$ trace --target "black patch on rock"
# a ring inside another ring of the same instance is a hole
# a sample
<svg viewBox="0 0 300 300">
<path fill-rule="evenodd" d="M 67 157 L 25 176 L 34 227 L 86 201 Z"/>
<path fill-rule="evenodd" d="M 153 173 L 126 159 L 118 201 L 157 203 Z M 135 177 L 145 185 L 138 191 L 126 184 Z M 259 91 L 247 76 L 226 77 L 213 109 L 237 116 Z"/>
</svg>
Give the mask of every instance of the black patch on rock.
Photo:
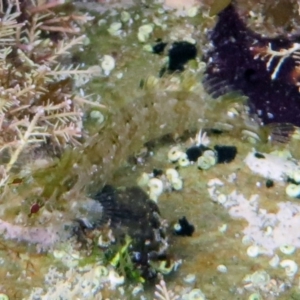
<svg viewBox="0 0 300 300">
<path fill-rule="evenodd" d="M 218 163 L 228 163 L 232 161 L 233 161 L 236 156 L 237 152 L 237 147 L 235 146 L 231 146 L 217 145 L 213 147 L 217 153 Z"/>
<path fill-rule="evenodd" d="M 186 218 L 185 216 L 178 220 L 178 224 L 180 225 L 180 229 L 176 230 L 174 230 L 176 235 L 185 236 L 192 236 L 193 232 L 194 234 L 195 229 L 194 225 L 190 224 Z"/>
<path fill-rule="evenodd" d="M 158 43 L 152 47 L 153 53 L 157 54 L 161 54 L 164 50 L 167 45 L 168 44 L 164 42 L 160 42 Z"/>
<path fill-rule="evenodd" d="M 163 175 L 163 170 L 159 169 L 153 169 L 153 176 L 155 177 L 159 177 Z"/>
<path fill-rule="evenodd" d="M 263 159 L 266 157 L 264 155 L 258 152 L 257 152 L 253 155 L 257 158 L 259 159 Z"/>
<path fill-rule="evenodd" d="M 266 182 L 266 187 L 269 188 L 273 187 L 274 185 L 274 181 L 270 179 L 269 178 Z"/>
<path fill-rule="evenodd" d="M 198 158 L 202 155 L 204 151 L 209 150 L 211 149 L 203 145 L 198 145 L 200 146 L 193 146 L 187 149 L 186 152 L 187 156 L 190 162 L 191 161 L 196 162 Z"/>
<path fill-rule="evenodd" d="M 182 41 L 178 42 L 174 42 L 171 47 L 168 54 L 169 58 L 168 70 L 172 72 L 177 71 L 182 71 L 184 70 L 184 66 L 189 60 L 197 58 L 196 57 L 197 53 L 197 49 L 195 45 L 185 41 Z"/>
</svg>

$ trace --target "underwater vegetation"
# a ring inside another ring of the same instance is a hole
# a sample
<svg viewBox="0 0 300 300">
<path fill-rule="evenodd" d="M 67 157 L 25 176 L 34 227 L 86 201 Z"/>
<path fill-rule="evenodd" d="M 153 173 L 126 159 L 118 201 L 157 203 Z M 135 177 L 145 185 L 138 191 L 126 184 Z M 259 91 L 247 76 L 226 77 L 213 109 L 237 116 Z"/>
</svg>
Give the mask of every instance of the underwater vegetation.
<svg viewBox="0 0 300 300">
<path fill-rule="evenodd" d="M 0 56 L 0 73 L 1 89 L 0 110 L 1 130 L 0 137 L 1 171 L 0 187 L 2 187 L 7 183 L 11 170 L 16 162 L 22 163 L 19 158 L 34 160 L 48 156 L 47 152 L 59 155 L 66 145 L 77 145 L 83 134 L 82 118 L 84 105 L 91 102 L 78 94 L 74 93 L 73 84 L 79 86 L 98 73 L 97 68 L 83 69 L 78 65 L 72 65 L 70 51 L 78 50 L 85 38 L 80 28 L 91 19 L 86 15 L 75 12 L 70 5 L 61 6 L 60 1 L 20 1 L 1 1 Z M 68 14 L 63 12 L 69 10 Z"/>
</svg>

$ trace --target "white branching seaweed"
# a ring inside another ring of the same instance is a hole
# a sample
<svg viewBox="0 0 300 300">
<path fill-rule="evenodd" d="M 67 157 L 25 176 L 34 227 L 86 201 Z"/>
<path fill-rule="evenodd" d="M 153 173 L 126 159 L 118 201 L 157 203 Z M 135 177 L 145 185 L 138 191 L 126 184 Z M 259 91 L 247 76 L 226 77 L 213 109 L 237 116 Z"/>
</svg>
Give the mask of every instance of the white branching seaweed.
<svg viewBox="0 0 300 300">
<path fill-rule="evenodd" d="M 72 65 L 70 55 L 74 48 L 81 46 L 85 36 L 79 33 L 81 26 L 90 20 L 90 16 L 67 13 L 60 9 L 61 1 L 52 0 L 47 2 L 40 0 L 23 1 L 21 6 L 18 0 L 0 1 L 0 48 L 0 158 L 3 165 L 3 157 L 8 155 L 9 161 L 5 164 L 0 181 L 0 187 L 7 181 L 11 168 L 17 161 L 21 153 L 28 147 L 39 147 L 49 141 L 58 147 L 62 148 L 69 144 L 78 145 L 78 138 L 82 137 L 82 126 L 83 106 L 87 104 L 102 107 L 97 103 L 89 100 L 82 95 L 77 95 L 72 86 L 78 87 L 86 83 L 94 76 L 99 75 L 99 68 L 92 67 L 84 69 Z"/>
<path fill-rule="evenodd" d="M 256 47 L 252 47 L 249 49 L 255 52 L 256 52 L 255 59 L 259 58 L 267 62 L 266 65 L 268 71 L 270 71 L 272 67 L 273 67 L 273 70 L 271 76 L 272 80 L 276 79 L 281 68 L 283 64 L 288 57 L 293 57 L 298 65 L 300 61 L 300 45 L 299 43 L 295 43 L 288 49 L 273 50 L 270 42 L 267 47 L 262 48 Z M 273 63 L 275 58 L 279 58 L 274 67 L 273 66 Z"/>
<path fill-rule="evenodd" d="M 165 281 L 162 278 L 159 283 L 159 284 L 156 285 L 155 297 L 154 300 L 175 300 L 179 299 L 179 296 L 175 295 L 176 294 L 172 291 L 167 289 Z"/>
</svg>

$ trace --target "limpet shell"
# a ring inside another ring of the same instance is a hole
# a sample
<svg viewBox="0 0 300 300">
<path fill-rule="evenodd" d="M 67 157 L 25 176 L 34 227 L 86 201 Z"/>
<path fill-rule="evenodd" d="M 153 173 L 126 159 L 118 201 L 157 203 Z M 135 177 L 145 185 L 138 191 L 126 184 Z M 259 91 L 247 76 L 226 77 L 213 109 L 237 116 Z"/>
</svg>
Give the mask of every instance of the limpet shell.
<svg viewBox="0 0 300 300">
<path fill-rule="evenodd" d="M 297 248 L 291 245 L 283 245 L 285 246 L 281 246 L 280 249 L 281 252 L 287 255 L 290 255 L 294 253 L 296 249 Z"/>
</svg>

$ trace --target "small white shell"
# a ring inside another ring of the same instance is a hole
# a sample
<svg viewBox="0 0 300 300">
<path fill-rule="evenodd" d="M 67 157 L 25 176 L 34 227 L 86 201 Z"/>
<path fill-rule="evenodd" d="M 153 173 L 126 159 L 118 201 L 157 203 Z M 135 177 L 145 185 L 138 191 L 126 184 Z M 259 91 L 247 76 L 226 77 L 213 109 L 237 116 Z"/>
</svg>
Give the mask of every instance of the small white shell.
<svg viewBox="0 0 300 300">
<path fill-rule="evenodd" d="M 257 286 L 259 286 L 267 284 L 270 280 L 270 275 L 264 270 L 259 270 L 261 271 L 257 271 L 250 275 L 250 282 Z"/>
<path fill-rule="evenodd" d="M 115 67 L 115 60 L 112 56 L 108 55 L 104 55 L 102 59 L 101 66 L 104 71 L 104 72 L 107 77 L 110 73 Z"/>
<path fill-rule="evenodd" d="M 189 274 L 187 275 L 183 278 L 183 281 L 186 283 L 193 283 L 196 279 L 196 275 L 194 274 Z"/>
<path fill-rule="evenodd" d="M 252 293 L 248 298 L 248 300 L 263 300 L 263 299 L 259 293 Z"/>
<path fill-rule="evenodd" d="M 138 32 L 138 40 L 141 42 L 146 42 L 149 38 L 151 33 L 152 33 L 154 26 L 153 24 L 146 24 L 141 26 L 140 25 Z"/>
<path fill-rule="evenodd" d="M 228 225 L 226 224 L 222 224 L 222 225 L 218 227 L 218 231 L 221 233 L 225 233 L 227 231 L 228 227 Z"/>
<path fill-rule="evenodd" d="M 219 178 L 212 178 L 214 179 L 210 179 L 207 184 L 208 187 L 221 186 L 225 185 L 224 184 Z"/>
<path fill-rule="evenodd" d="M 6 294 L 2 293 L 0 293 L 0 300 L 9 300 L 9 298 Z"/>
<path fill-rule="evenodd" d="M 121 14 L 121 21 L 125 23 L 129 21 L 131 16 L 130 15 L 127 11 L 122 11 Z"/>
<path fill-rule="evenodd" d="M 143 43 L 144 43 L 149 39 L 150 35 L 146 33 L 142 32 L 139 31 L 137 35 L 138 40 Z"/>
<path fill-rule="evenodd" d="M 124 276 L 121 276 L 114 271 L 115 270 L 110 270 L 108 276 L 108 278 L 112 287 L 119 286 L 117 285 L 122 285 L 125 281 L 125 280 Z"/>
<path fill-rule="evenodd" d="M 296 274 L 298 270 L 298 266 L 296 262 L 292 260 L 287 259 L 280 262 L 280 266 L 285 269 L 285 272 L 288 277 L 292 277 Z"/>
<path fill-rule="evenodd" d="M 173 227 L 175 231 L 180 231 L 182 228 L 180 224 L 179 223 L 175 223 Z"/>
<path fill-rule="evenodd" d="M 174 178 L 171 183 L 172 188 L 177 191 L 182 190 L 183 186 L 183 180 L 180 178 Z"/>
<path fill-rule="evenodd" d="M 220 273 L 227 273 L 228 270 L 226 266 L 224 265 L 219 265 L 218 264 L 217 269 Z"/>
<path fill-rule="evenodd" d="M 267 226 L 265 231 L 265 235 L 267 236 L 271 236 L 273 233 L 273 228 L 271 226 Z"/>
<path fill-rule="evenodd" d="M 108 29 L 108 32 L 111 33 L 109 34 L 113 36 L 117 36 L 121 33 L 122 23 L 120 22 L 113 22 Z"/>
<path fill-rule="evenodd" d="M 152 45 L 148 44 L 146 44 L 143 46 L 143 50 L 146 52 L 148 52 L 152 53 L 153 52 L 153 48 Z"/>
<path fill-rule="evenodd" d="M 212 157 L 216 157 L 216 153 L 212 150 L 206 150 L 203 152 L 203 156 Z"/>
<path fill-rule="evenodd" d="M 253 257 L 253 258 L 258 256 L 260 254 L 260 250 L 259 246 L 255 245 L 252 245 L 248 247 L 247 250 L 247 254 L 249 257 Z"/>
<path fill-rule="evenodd" d="M 189 166 L 190 164 L 190 162 L 186 153 L 182 153 L 178 161 L 179 166 L 184 167 Z"/>
<path fill-rule="evenodd" d="M 291 197 L 296 198 L 300 196 L 300 185 L 292 184 L 288 184 L 285 191 L 286 191 L 286 194 Z"/>
<path fill-rule="evenodd" d="M 217 197 L 217 199 L 218 203 L 223 204 L 227 201 L 227 196 L 224 194 L 219 194 Z"/>
<path fill-rule="evenodd" d="M 289 245 L 283 245 L 285 246 L 281 246 L 280 249 L 281 252 L 287 255 L 290 255 L 294 253 L 296 249 L 296 247 Z"/>
<path fill-rule="evenodd" d="M 269 265 L 274 268 L 278 267 L 280 260 L 279 256 L 278 255 L 274 255 L 276 256 L 273 256 L 271 260 L 269 261 Z"/>
<path fill-rule="evenodd" d="M 101 233 L 98 239 L 98 246 L 102 248 L 106 248 L 110 246 L 111 245 L 111 241 L 108 239 L 106 237 L 105 239 Z"/>
<path fill-rule="evenodd" d="M 203 170 L 207 170 L 209 169 L 216 164 L 216 158 L 212 156 L 205 156 L 203 155 L 198 158 L 197 163 L 198 167 Z"/>
<path fill-rule="evenodd" d="M 253 240 L 250 236 L 246 235 L 244 237 L 243 235 L 242 242 L 244 245 L 251 245 L 253 242 Z"/>
<path fill-rule="evenodd" d="M 106 277 L 108 274 L 109 273 L 107 268 L 104 266 L 100 265 L 96 267 L 94 271 L 94 274 L 96 278 L 102 277 Z"/>
<path fill-rule="evenodd" d="M 166 169 L 165 173 L 168 180 L 171 182 L 175 179 L 179 178 L 180 177 L 178 171 L 173 168 L 170 168 Z"/>
<path fill-rule="evenodd" d="M 181 156 L 184 152 L 182 152 L 179 148 L 175 146 L 176 147 L 172 147 L 168 152 L 168 160 L 171 162 L 177 162 Z"/>
<path fill-rule="evenodd" d="M 163 193 L 164 188 L 162 180 L 161 180 L 157 178 L 151 178 L 148 183 L 149 191 L 149 196 L 153 201 L 157 201 L 159 196 Z"/>
<path fill-rule="evenodd" d="M 98 121 L 96 122 L 99 124 L 103 123 L 103 122 L 105 119 L 104 115 L 99 111 L 97 110 L 92 110 L 90 113 L 90 118 Z"/>
<path fill-rule="evenodd" d="M 54 250 L 53 252 L 53 256 L 57 259 L 61 259 L 68 254 L 64 251 L 62 250 Z"/>
<path fill-rule="evenodd" d="M 187 16 L 190 17 L 195 17 L 197 15 L 198 11 L 198 7 L 197 6 L 194 6 L 190 7 L 187 11 Z"/>
<path fill-rule="evenodd" d="M 153 29 L 154 29 L 154 25 L 152 24 L 146 24 L 141 26 L 140 26 L 138 30 L 138 31 L 143 33 L 148 34 L 152 33 Z"/>
<path fill-rule="evenodd" d="M 77 251 L 74 251 L 70 252 L 70 254 L 71 258 L 76 260 L 80 259 L 80 253 Z"/>
</svg>

